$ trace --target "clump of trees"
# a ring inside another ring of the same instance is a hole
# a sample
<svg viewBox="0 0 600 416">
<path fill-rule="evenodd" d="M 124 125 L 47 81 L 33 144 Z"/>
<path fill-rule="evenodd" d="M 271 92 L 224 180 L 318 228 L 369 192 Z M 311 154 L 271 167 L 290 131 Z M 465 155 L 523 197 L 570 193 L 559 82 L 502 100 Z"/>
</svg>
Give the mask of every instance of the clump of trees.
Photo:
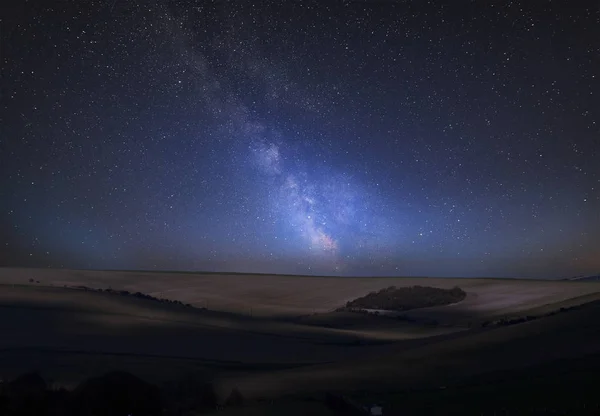
<svg viewBox="0 0 600 416">
<path fill-rule="evenodd" d="M 446 289 L 422 286 L 402 287 L 398 288 L 393 285 L 375 292 L 371 292 L 367 295 L 348 302 L 342 310 L 358 310 L 371 309 L 397 311 L 405 311 L 413 309 L 452 304 L 464 300 L 467 293 L 458 287 L 450 289 Z"/>
<path fill-rule="evenodd" d="M 123 296 L 127 296 L 164 303 L 168 303 L 192 308 L 194 306 L 192 304 L 186 303 L 176 300 L 172 300 L 163 298 L 159 298 L 146 294 L 139 292 L 130 292 L 126 290 L 115 290 L 111 288 L 103 289 L 96 289 L 85 286 L 74 286 L 71 288 L 80 290 L 100 292 Z M 207 308 L 205 308 L 198 308 L 203 310 Z"/>
<path fill-rule="evenodd" d="M 561 313 L 567 312 L 573 310 L 579 309 L 588 304 L 583 304 L 567 307 L 562 307 L 559 309 L 546 313 L 539 315 L 530 315 L 518 317 L 508 318 L 510 317 L 503 317 L 499 319 L 492 321 L 485 321 L 481 323 L 481 327 L 500 326 L 506 326 L 518 324 L 538 319 L 555 315 Z"/>
</svg>

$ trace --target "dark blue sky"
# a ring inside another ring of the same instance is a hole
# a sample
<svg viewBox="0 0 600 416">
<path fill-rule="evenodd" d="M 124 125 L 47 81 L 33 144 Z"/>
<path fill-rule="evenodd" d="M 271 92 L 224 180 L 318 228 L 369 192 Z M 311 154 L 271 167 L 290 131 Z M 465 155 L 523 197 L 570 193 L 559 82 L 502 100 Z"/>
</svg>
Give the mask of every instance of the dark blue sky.
<svg viewBox="0 0 600 416">
<path fill-rule="evenodd" d="M 600 10 L 597 2 L 497 2 L 352 2 L 287 2 L 252 6 L 247 2 L 110 1 L 106 2 L 24 2 L 5 14 L 2 24 L 2 124 L 0 152 L 0 265 L 167 269 L 368 275 L 516 276 L 549 277 L 591 273 L 600 271 Z"/>
</svg>

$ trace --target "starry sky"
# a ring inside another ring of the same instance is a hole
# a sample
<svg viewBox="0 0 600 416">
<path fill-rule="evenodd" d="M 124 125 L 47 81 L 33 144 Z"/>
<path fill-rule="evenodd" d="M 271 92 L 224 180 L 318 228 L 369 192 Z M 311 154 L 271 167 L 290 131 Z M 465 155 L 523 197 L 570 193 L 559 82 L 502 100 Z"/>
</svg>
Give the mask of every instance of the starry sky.
<svg viewBox="0 0 600 416">
<path fill-rule="evenodd" d="M 78 1 L 21 1 L 3 13 L 0 161 L 0 265 L 113 269 L 158 269 L 344 275 L 394 275 L 565 277 L 600 272 L 600 6 L 598 2 L 524 1 L 361 1 L 291 2 L 124 0 Z"/>
</svg>

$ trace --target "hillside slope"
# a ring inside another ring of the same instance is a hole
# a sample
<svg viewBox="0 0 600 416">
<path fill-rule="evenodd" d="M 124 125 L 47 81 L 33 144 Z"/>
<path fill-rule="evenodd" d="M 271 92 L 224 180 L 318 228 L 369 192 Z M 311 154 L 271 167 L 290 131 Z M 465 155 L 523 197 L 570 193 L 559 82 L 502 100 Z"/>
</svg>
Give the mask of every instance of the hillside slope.
<svg viewBox="0 0 600 416">
<path fill-rule="evenodd" d="M 523 368 L 531 365 L 547 363 L 560 359 L 575 358 L 600 353 L 600 302 L 595 301 L 578 309 L 540 319 L 511 326 L 480 329 L 459 333 L 452 337 L 416 345 L 412 348 L 361 359 L 286 371 L 241 379 L 230 380 L 228 384 L 235 384 L 248 394 L 261 395 L 271 392 L 284 393 L 331 389 L 343 391 L 382 391 L 393 389 L 436 387 L 490 372 Z"/>
<path fill-rule="evenodd" d="M 349 301 L 390 286 L 404 287 L 419 285 L 449 289 L 458 286 L 467 292 L 467 298 L 458 305 L 441 307 L 432 313 L 442 312 L 448 319 L 452 316 L 460 321 L 471 315 L 485 316 L 518 311 L 561 301 L 582 295 L 600 292 L 600 282 L 584 282 L 502 279 L 478 279 L 405 277 L 373 278 L 292 276 L 157 272 L 0 268 L 0 284 L 23 284 L 33 279 L 42 285 L 71 286 L 83 285 L 95 288 L 137 291 L 154 296 L 177 300 L 213 310 L 219 310 L 265 317 L 298 316 L 317 312 L 328 312 L 343 306 Z"/>
</svg>

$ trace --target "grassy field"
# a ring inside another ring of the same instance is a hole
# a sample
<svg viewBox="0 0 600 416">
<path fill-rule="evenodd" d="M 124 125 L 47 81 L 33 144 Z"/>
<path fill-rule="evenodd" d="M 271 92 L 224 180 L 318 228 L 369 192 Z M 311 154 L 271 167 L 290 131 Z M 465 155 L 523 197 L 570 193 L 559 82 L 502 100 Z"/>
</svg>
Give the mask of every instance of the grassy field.
<svg viewBox="0 0 600 416">
<path fill-rule="evenodd" d="M 388 402 L 400 401 L 404 390 L 417 388 L 430 391 L 503 370 L 513 370 L 600 353 L 600 282 L 544 281 L 500 279 L 352 278 L 136 272 L 81 271 L 34 269 L 0 269 L 0 376 L 5 379 L 35 369 L 62 385 L 70 386 L 87 377 L 111 370 L 127 370 L 157 384 L 191 371 L 213 380 L 221 396 L 237 386 L 248 399 L 337 391 L 370 397 L 387 392 Z M 420 285 L 447 288 L 459 286 L 468 294 L 464 301 L 451 305 L 407 311 L 415 322 L 333 310 L 352 299 L 391 285 L 400 286 Z M 70 288 L 80 286 L 136 291 L 210 308 L 205 310 L 115 294 Z M 480 323 L 491 318 L 542 314 L 579 305 L 583 306 L 561 313 L 506 327 L 482 327 Z M 281 413 L 282 401 L 273 406 L 256 403 L 244 410 Z M 329 414 L 317 403 L 301 401 L 296 408 L 314 408 L 314 414 Z M 438 325 L 424 324 L 418 319 L 436 319 Z"/>
<path fill-rule="evenodd" d="M 0 268 L 0 284 L 25 284 L 30 279 L 39 280 L 41 285 L 68 286 L 84 285 L 96 288 L 108 288 L 138 291 L 155 296 L 178 300 L 201 307 L 250 315 L 268 317 L 291 316 L 331 311 L 370 292 L 394 285 L 398 287 L 421 285 L 443 288 L 458 286 L 467 292 L 467 299 L 459 304 L 423 310 L 418 313 L 429 316 L 436 315 L 446 319 L 461 319 L 465 315 L 485 316 L 516 312 L 599 292 L 600 282 L 584 282 L 502 279 L 412 278 L 354 278 L 294 276 L 188 273 L 67 270 L 44 269 Z"/>
</svg>

